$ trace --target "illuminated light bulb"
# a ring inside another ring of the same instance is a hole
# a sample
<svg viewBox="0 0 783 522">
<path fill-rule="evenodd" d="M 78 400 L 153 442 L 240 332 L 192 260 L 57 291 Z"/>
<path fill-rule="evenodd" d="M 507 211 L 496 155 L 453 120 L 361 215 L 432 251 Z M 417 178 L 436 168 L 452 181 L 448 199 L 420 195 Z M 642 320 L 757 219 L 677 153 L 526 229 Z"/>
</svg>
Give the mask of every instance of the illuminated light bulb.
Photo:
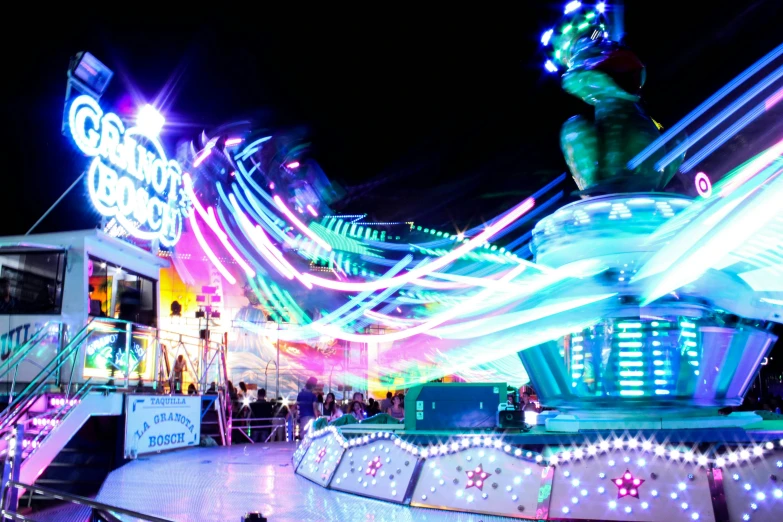
<svg viewBox="0 0 783 522">
<path fill-rule="evenodd" d="M 603 494 L 605 492 L 605 488 L 603 487 L 599 487 L 597 490 L 599 494 Z"/>
<path fill-rule="evenodd" d="M 738 460 L 738 455 L 735 453 L 731 453 L 729 456 L 729 462 L 734 463 L 736 463 Z"/>
<path fill-rule="evenodd" d="M 671 495 L 670 495 L 673 500 L 676 500 L 678 498 L 678 494 L 676 492 L 672 492 Z"/>
<path fill-rule="evenodd" d="M 621 439 L 616 439 L 613 443 L 614 448 L 617 449 L 621 449 L 623 446 L 623 440 Z"/>
<path fill-rule="evenodd" d="M 570 471 L 566 471 L 568 470 L 564 471 L 563 475 L 566 477 L 570 477 Z"/>
<path fill-rule="evenodd" d="M 608 441 L 601 441 L 599 445 L 601 450 L 605 451 L 608 450 L 610 445 L 609 445 Z"/>
<path fill-rule="evenodd" d="M 633 484 L 637 486 L 640 485 L 641 482 L 640 479 L 634 479 L 633 482 Z"/>
<path fill-rule="evenodd" d="M 752 488 L 752 486 L 748 483 L 747 482 L 744 486 L 744 488 L 746 491 L 750 491 Z"/>
<path fill-rule="evenodd" d="M 569 513 L 570 509 L 567 506 L 562 508 L 562 512 L 565 514 Z"/>
<path fill-rule="evenodd" d="M 765 445 L 766 449 L 771 450 L 774 448 L 774 444 L 771 442 L 767 442 Z"/>
<path fill-rule="evenodd" d="M 758 446 L 753 448 L 753 454 L 757 456 L 761 456 L 763 453 L 763 448 L 762 448 Z"/>
<path fill-rule="evenodd" d="M 646 451 L 648 451 L 652 449 L 652 444 L 650 441 L 646 440 L 642 442 L 642 449 Z"/>
<path fill-rule="evenodd" d="M 572 486 L 574 487 L 578 487 L 580 483 L 581 482 L 577 479 L 573 479 L 572 482 Z"/>
<path fill-rule="evenodd" d="M 619 491 L 620 495 L 623 496 L 627 495 L 628 493 L 627 489 L 623 488 L 622 487 Z"/>
<path fill-rule="evenodd" d="M 296 169 L 300 167 L 300 162 L 295 160 L 295 161 L 290 162 L 284 166 L 288 169 L 291 170 L 292 170 Z"/>
<path fill-rule="evenodd" d="M 691 515 L 692 520 L 698 520 L 699 518 L 699 514 L 695 512 L 694 511 Z"/>
<path fill-rule="evenodd" d="M 630 472 L 626 472 L 624 476 L 624 477 L 626 480 L 630 480 L 632 477 L 631 473 Z"/>
<path fill-rule="evenodd" d="M 583 458 L 584 454 L 583 450 L 579 449 L 574 452 L 574 456 L 576 459 L 580 459 Z"/>
<path fill-rule="evenodd" d="M 571 501 L 572 501 L 573 504 L 577 504 L 579 500 L 578 499 L 577 497 L 572 497 Z"/>
<path fill-rule="evenodd" d="M 683 510 L 687 510 L 688 508 L 688 504 L 685 502 L 684 501 L 681 505 L 681 507 Z"/>
<path fill-rule="evenodd" d="M 725 466 L 726 462 L 724 458 L 722 457 L 718 457 L 715 462 L 716 466 L 721 467 Z"/>
<path fill-rule="evenodd" d="M 599 2 L 596 6 L 596 11 L 603 14 L 605 11 L 606 7 L 605 2 Z"/>
<path fill-rule="evenodd" d="M 611 509 L 615 509 L 617 505 L 616 501 L 610 501 L 609 504 L 609 508 Z"/>
<path fill-rule="evenodd" d="M 706 456 L 702 455 L 700 455 L 697 460 L 698 464 L 702 466 L 706 466 L 708 462 L 708 460 Z"/>
<path fill-rule="evenodd" d="M 747 459 L 750 457 L 750 453 L 746 450 L 741 450 L 740 455 L 741 458 L 743 459 Z"/>
<path fill-rule="evenodd" d="M 642 502 L 641 505 L 641 506 L 643 509 L 647 509 L 649 506 L 650 505 L 646 502 Z"/>
<path fill-rule="evenodd" d="M 586 496 L 588 495 L 588 491 L 586 489 L 582 489 L 580 493 L 582 496 Z"/>
<path fill-rule="evenodd" d="M 541 38 L 541 42 L 544 46 L 548 45 L 549 42 L 554 32 L 554 29 L 549 29 L 549 30 L 543 33 Z"/>
<path fill-rule="evenodd" d="M 688 462 L 690 462 L 693 460 L 694 456 L 693 452 L 691 451 L 687 451 L 684 455 L 684 459 Z"/>
<path fill-rule="evenodd" d="M 623 483 L 622 479 L 616 479 L 615 482 L 618 486 L 622 485 Z"/>
<path fill-rule="evenodd" d="M 655 450 L 655 454 L 658 456 L 662 456 L 665 455 L 666 450 L 665 449 L 663 446 L 657 446 Z"/>
<path fill-rule="evenodd" d="M 686 488 L 686 484 L 681 482 L 678 485 L 679 490 L 684 491 Z"/>
<path fill-rule="evenodd" d="M 591 446 L 588 447 L 588 454 L 591 456 L 593 456 L 597 454 L 597 449 L 596 447 L 591 445 Z"/>
<path fill-rule="evenodd" d="M 568 14 L 580 8 L 582 4 L 581 5 L 581 1 L 575 0 L 572 1 L 568 3 L 567 3 L 564 10 L 564 14 Z"/>
<path fill-rule="evenodd" d="M 614 467 L 615 465 L 615 461 L 613 460 L 609 460 L 608 463 L 610 467 Z"/>
<path fill-rule="evenodd" d="M 779 489 L 775 489 L 773 492 L 773 496 L 778 499 L 783 498 L 783 490 Z"/>
<path fill-rule="evenodd" d="M 638 441 L 635 439 L 630 439 L 628 442 L 628 447 L 632 449 L 636 449 L 638 444 Z"/>
<path fill-rule="evenodd" d="M 518 496 L 516 494 L 511 496 L 512 500 L 512 501 L 516 501 L 518 500 Z"/>
<path fill-rule="evenodd" d="M 671 458 L 676 460 L 679 459 L 681 455 L 679 451 L 679 450 L 674 449 L 676 450 L 672 450 L 670 454 Z"/>
<path fill-rule="evenodd" d="M 632 512 L 632 508 L 630 506 L 626 506 L 625 508 L 625 512 L 630 514 Z"/>
<path fill-rule="evenodd" d="M 757 500 L 762 501 L 766 499 L 766 495 L 762 492 L 758 492 L 756 495 Z"/>
</svg>

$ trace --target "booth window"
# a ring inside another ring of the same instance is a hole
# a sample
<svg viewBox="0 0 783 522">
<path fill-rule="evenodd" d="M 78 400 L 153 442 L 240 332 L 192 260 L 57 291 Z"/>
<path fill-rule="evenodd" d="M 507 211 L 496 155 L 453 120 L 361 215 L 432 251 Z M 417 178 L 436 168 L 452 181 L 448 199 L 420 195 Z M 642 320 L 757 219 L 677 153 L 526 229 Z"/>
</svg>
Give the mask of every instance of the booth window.
<svg viewBox="0 0 783 522">
<path fill-rule="evenodd" d="M 149 326 L 156 326 L 157 313 L 157 301 L 155 297 L 156 281 L 95 257 L 89 257 L 89 315 L 97 317 L 109 317 L 127 320 L 136 323 Z"/>
<path fill-rule="evenodd" d="M 49 250 L 43 251 L 20 251 L 0 250 L 0 314 L 55 315 L 61 313 L 63 283 L 66 255 L 64 251 Z"/>
</svg>

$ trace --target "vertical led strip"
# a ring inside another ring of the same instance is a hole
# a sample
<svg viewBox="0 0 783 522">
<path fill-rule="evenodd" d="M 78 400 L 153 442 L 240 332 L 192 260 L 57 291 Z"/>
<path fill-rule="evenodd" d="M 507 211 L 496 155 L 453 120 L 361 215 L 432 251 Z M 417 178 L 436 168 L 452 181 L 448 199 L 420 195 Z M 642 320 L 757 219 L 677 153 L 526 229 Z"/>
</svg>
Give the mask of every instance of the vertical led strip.
<svg viewBox="0 0 783 522">
<path fill-rule="evenodd" d="M 300 231 L 327 251 L 331 251 L 332 247 L 325 241 L 311 230 L 294 215 L 286 206 L 278 195 L 275 195 L 273 199 L 280 209 Z"/>
</svg>

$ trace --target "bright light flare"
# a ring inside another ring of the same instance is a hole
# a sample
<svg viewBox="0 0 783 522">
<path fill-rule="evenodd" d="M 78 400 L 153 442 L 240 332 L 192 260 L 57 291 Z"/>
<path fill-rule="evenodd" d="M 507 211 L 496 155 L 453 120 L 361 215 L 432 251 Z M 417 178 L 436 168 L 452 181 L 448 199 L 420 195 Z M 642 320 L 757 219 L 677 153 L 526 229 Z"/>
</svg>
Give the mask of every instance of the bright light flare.
<svg viewBox="0 0 783 522">
<path fill-rule="evenodd" d="M 299 168 L 300 166 L 300 162 L 298 161 L 292 161 L 285 165 L 286 169 L 290 170 L 294 170 Z"/>
<path fill-rule="evenodd" d="M 582 6 L 581 1 L 575 0 L 566 4 L 564 11 L 564 14 L 568 14 L 578 9 Z"/>
<path fill-rule="evenodd" d="M 137 126 L 145 133 L 156 137 L 160 132 L 165 123 L 165 118 L 151 105 L 147 104 L 140 109 L 137 116 Z"/>
</svg>

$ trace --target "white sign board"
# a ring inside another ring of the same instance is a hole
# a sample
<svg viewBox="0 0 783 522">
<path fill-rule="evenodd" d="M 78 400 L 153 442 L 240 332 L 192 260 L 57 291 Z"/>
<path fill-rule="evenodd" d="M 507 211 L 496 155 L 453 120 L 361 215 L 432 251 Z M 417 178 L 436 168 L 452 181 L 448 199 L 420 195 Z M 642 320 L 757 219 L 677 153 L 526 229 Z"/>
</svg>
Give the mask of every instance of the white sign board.
<svg viewBox="0 0 783 522">
<path fill-rule="evenodd" d="M 133 458 L 139 455 L 180 448 L 198 446 L 200 441 L 201 396 L 166 396 L 144 395 L 128 395 L 126 405 L 125 458 Z"/>
</svg>

